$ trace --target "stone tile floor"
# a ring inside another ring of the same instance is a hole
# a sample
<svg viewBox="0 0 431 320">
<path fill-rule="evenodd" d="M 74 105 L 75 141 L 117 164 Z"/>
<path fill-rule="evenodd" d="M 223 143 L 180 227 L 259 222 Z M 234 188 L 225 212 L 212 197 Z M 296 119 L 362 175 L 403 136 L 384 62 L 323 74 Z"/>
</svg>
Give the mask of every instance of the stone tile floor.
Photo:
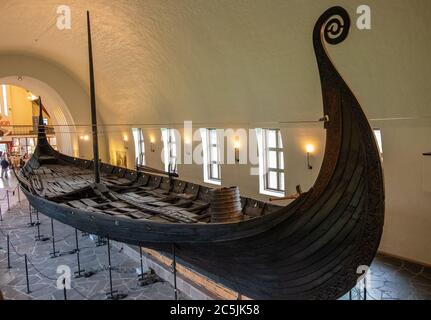
<svg viewBox="0 0 431 320">
<path fill-rule="evenodd" d="M 412 263 L 388 256 L 379 253 L 372 264 L 367 277 L 367 300 L 431 300 L 431 268 Z M 355 300 L 363 299 L 363 284 L 352 290 L 352 298 Z M 348 300 L 350 295 L 345 295 L 341 300 Z"/>
<path fill-rule="evenodd" d="M 37 227 L 28 227 L 29 219 L 29 209 L 28 202 L 24 200 L 19 204 L 14 198 L 15 205 L 9 212 L 5 212 L 6 208 L 3 202 L 3 220 L 0 224 L 0 288 L 6 299 L 27 300 L 31 299 L 50 300 L 64 300 L 63 290 L 59 290 L 56 286 L 58 277 L 62 275 L 56 271 L 59 266 L 66 266 L 70 268 L 72 273 L 77 271 L 77 259 L 76 254 L 69 254 L 75 247 L 75 231 L 70 227 L 54 221 L 56 240 L 56 250 L 60 250 L 60 257 L 50 258 L 50 252 L 52 252 L 52 241 L 42 242 L 36 242 Z M 89 278 L 71 278 L 72 289 L 67 290 L 67 299 L 72 300 L 90 299 L 95 300 L 104 300 L 109 289 L 109 279 L 107 245 L 97 247 L 95 242 L 88 236 L 84 236 L 79 232 L 78 237 L 81 250 L 80 259 L 83 270 L 97 272 Z M 117 246 L 111 246 L 113 288 L 121 293 L 128 293 L 127 299 L 134 300 L 174 300 L 174 288 L 168 283 L 163 281 L 144 287 L 140 287 L 137 280 L 140 263 L 128 257 Z M 51 236 L 51 222 L 47 217 L 40 215 L 41 224 L 40 228 L 42 235 Z M 28 254 L 29 262 L 29 280 L 31 293 L 27 295 L 24 254 Z M 11 263 L 12 269 L 7 269 L 6 233 L 10 235 L 11 250 Z M 180 293 L 179 299 L 187 299 L 187 297 Z M 32 217 L 36 219 L 36 213 Z"/>
<path fill-rule="evenodd" d="M 29 219 L 29 210 L 28 203 L 24 200 L 19 204 L 16 193 L 10 200 L 13 207 L 8 213 L 5 201 L 0 201 L 3 212 L 4 221 L 0 223 L 0 288 L 7 299 L 64 299 L 63 291 L 56 288 L 57 276 L 57 267 L 62 265 L 69 266 L 73 272 L 77 270 L 76 254 L 67 254 L 75 248 L 75 234 L 72 228 L 55 222 L 56 242 L 56 247 L 61 253 L 60 257 L 52 259 L 48 256 L 52 249 L 52 242 L 34 242 L 37 231 L 37 227 L 28 227 Z M 367 300 L 431 300 L 431 268 L 422 266 L 380 254 L 376 258 L 371 267 L 367 280 Z M 72 289 L 67 292 L 67 298 L 79 300 L 86 299 L 99 300 L 106 299 L 106 293 L 109 289 L 107 246 L 97 247 L 94 241 L 87 236 L 83 236 L 79 232 L 79 239 L 81 250 L 81 260 L 82 268 L 97 272 L 90 278 L 72 279 Z M 116 247 L 112 247 L 113 284 L 114 289 L 128 294 L 127 299 L 137 300 L 144 299 L 166 299 L 170 300 L 174 298 L 174 291 L 171 285 L 165 282 L 159 282 L 146 287 L 139 287 L 137 281 L 137 270 L 140 264 L 127 256 Z M 12 270 L 7 270 L 6 239 L 5 234 L 9 234 L 13 245 L 11 257 Z M 28 254 L 29 260 L 30 287 L 31 293 L 27 294 L 23 253 Z M 47 236 L 51 235 L 50 219 L 40 214 L 41 226 L 41 233 Z M 363 290 L 357 288 L 351 291 L 353 300 L 363 299 Z M 180 294 L 180 299 L 189 299 L 184 295 Z M 345 295 L 342 300 L 349 299 L 349 295 Z M 18 256 L 14 250 L 18 251 Z"/>
</svg>

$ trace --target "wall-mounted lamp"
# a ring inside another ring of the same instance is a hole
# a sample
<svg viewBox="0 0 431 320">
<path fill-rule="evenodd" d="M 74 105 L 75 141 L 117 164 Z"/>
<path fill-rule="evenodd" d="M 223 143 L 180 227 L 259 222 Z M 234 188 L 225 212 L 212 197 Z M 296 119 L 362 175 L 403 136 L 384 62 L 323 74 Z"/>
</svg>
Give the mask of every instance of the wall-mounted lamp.
<svg viewBox="0 0 431 320">
<path fill-rule="evenodd" d="M 82 135 L 81 137 L 80 135 L 80 140 L 85 141 L 89 141 L 89 136 L 87 135 Z"/>
<path fill-rule="evenodd" d="M 128 135 L 124 135 L 123 137 L 124 147 L 125 150 L 128 150 L 128 143 L 129 139 Z"/>
<path fill-rule="evenodd" d="M 150 137 L 150 144 L 151 152 L 155 152 L 155 148 L 154 146 L 155 142 L 155 138 L 154 137 Z"/>
<path fill-rule="evenodd" d="M 307 159 L 307 165 L 309 170 L 311 170 L 314 168 L 311 165 L 310 161 L 311 155 L 315 150 L 315 149 L 314 145 L 310 144 L 308 144 L 306 145 Z"/>
<path fill-rule="evenodd" d="M 240 162 L 240 154 L 239 150 L 241 145 L 240 143 L 240 139 L 237 135 L 235 138 L 234 144 L 235 152 L 235 162 L 238 163 Z"/>
</svg>

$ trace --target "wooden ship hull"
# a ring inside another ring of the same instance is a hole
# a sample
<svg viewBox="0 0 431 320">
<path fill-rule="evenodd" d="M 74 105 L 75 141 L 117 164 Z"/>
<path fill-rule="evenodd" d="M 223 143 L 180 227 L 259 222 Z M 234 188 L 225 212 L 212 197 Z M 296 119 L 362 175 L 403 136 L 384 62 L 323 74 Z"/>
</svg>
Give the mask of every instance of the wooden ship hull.
<svg viewBox="0 0 431 320">
<path fill-rule="evenodd" d="M 384 220 L 384 192 L 381 159 L 372 130 L 358 102 L 331 62 L 324 46 L 324 42 L 335 45 L 343 41 L 348 35 L 350 24 L 349 14 L 342 7 L 334 7 L 327 10 L 316 23 L 313 39 L 322 86 L 324 112 L 327 135 L 325 154 L 320 173 L 313 187 L 287 206 L 283 207 L 239 197 L 236 189 L 214 190 L 178 179 L 149 172 L 140 172 L 70 157 L 56 152 L 49 146 L 41 122 L 37 149 L 34 155 L 18 176 L 23 191 L 32 206 L 49 217 L 83 231 L 125 243 L 146 247 L 170 254 L 174 245 L 176 255 L 184 264 L 243 295 L 253 299 L 337 299 L 355 286 L 358 278 L 357 267 L 364 265 L 370 266 L 380 242 Z M 232 203 L 225 214 L 214 220 L 217 204 L 223 202 Z M 99 181 L 91 175 L 100 165 Z"/>
</svg>

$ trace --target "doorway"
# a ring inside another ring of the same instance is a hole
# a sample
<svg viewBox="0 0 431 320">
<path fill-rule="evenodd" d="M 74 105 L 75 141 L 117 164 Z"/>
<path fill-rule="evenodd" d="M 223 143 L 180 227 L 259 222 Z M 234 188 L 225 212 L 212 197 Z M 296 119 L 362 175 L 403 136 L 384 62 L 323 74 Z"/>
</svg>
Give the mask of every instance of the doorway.
<svg viewBox="0 0 431 320">
<path fill-rule="evenodd" d="M 7 143 L 0 143 L 0 153 L 1 155 L 8 152 L 8 147 Z"/>
</svg>

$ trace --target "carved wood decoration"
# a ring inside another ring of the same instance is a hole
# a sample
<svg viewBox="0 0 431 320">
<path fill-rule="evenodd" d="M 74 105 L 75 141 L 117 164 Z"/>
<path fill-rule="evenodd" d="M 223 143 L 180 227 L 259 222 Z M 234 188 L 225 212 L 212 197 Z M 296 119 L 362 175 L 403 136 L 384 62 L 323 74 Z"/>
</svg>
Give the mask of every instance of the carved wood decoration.
<svg viewBox="0 0 431 320">
<path fill-rule="evenodd" d="M 349 14 L 341 6 L 328 9 L 318 20 L 313 31 L 313 40 L 322 86 L 324 113 L 330 119 L 325 124 L 327 135 L 326 149 L 321 171 L 313 188 L 308 193 L 301 193 L 297 199 L 284 208 L 250 199 L 240 198 L 245 220 L 239 222 L 211 223 L 211 193 L 208 188 L 170 177 L 162 177 L 152 173 L 142 173 L 105 164 L 101 164 L 101 178 L 107 190 L 91 188 L 92 162 L 65 156 L 49 148 L 45 139 L 40 137 L 37 151 L 19 176 L 22 188 L 32 206 L 48 216 L 86 232 L 131 244 L 143 246 L 170 254 L 173 243 L 182 263 L 240 293 L 254 299 L 337 299 L 356 285 L 358 266 L 371 264 L 380 242 L 384 219 L 384 196 L 383 177 L 379 152 L 370 126 L 358 102 L 332 63 L 325 48 L 325 44 L 336 45 L 342 43 L 348 36 L 350 24 Z M 61 181 L 66 182 L 68 190 L 62 192 L 55 188 Z M 169 210 L 159 203 L 170 203 Z M 85 179 L 86 171 L 89 175 L 88 184 Z M 53 183 L 54 176 L 62 179 Z M 158 201 L 151 203 L 151 196 Z"/>
</svg>

